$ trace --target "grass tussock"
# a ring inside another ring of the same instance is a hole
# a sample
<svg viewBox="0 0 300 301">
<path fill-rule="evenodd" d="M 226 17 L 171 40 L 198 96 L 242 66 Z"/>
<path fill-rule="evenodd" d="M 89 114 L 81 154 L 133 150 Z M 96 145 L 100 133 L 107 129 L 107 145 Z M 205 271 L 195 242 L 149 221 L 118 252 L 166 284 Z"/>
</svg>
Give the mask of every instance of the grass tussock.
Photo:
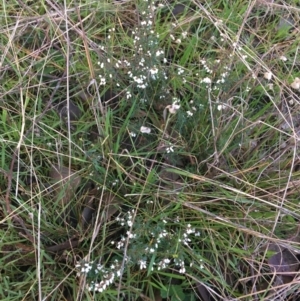
<svg viewBox="0 0 300 301">
<path fill-rule="evenodd" d="M 192 300 L 297 300 L 299 296 L 299 157 L 299 104 L 300 74 L 298 58 L 299 32 L 299 5 L 297 1 L 153 1 L 149 0 L 109 1 L 25 1 L 1 1 L 0 33 L 0 136 L 1 142 L 0 205 L 0 300 Z"/>
</svg>

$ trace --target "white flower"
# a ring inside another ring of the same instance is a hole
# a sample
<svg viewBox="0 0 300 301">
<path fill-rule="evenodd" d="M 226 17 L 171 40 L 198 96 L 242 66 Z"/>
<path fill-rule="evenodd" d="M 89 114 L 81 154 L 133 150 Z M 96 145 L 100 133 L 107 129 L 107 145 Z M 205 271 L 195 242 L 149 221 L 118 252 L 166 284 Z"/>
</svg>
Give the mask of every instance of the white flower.
<svg viewBox="0 0 300 301">
<path fill-rule="evenodd" d="M 129 99 L 130 99 L 132 95 L 131 95 L 130 91 L 126 91 L 126 98 Z"/>
<path fill-rule="evenodd" d="M 169 146 L 171 147 L 166 148 L 167 153 L 175 152 L 174 151 L 174 150 L 173 146 Z"/>
<path fill-rule="evenodd" d="M 151 128 L 143 126 L 141 126 L 140 131 L 142 133 L 150 134 L 151 132 Z"/>
<path fill-rule="evenodd" d="M 179 110 L 180 106 L 176 100 L 172 105 L 169 105 L 165 108 L 168 109 L 171 114 L 176 114 L 177 110 Z"/>
<path fill-rule="evenodd" d="M 143 84 L 143 78 L 139 77 L 141 78 L 139 78 L 135 76 L 133 78 L 135 82 L 139 84 Z"/>
<path fill-rule="evenodd" d="M 128 134 L 132 137 L 136 137 L 136 133 L 132 132 L 131 132 Z"/>
<path fill-rule="evenodd" d="M 88 273 L 92 268 L 92 266 L 88 263 L 86 263 L 82 266 L 81 271 L 83 273 Z"/>
<path fill-rule="evenodd" d="M 207 77 L 201 80 L 203 81 L 201 82 L 209 84 L 212 82 L 210 78 Z"/>
<path fill-rule="evenodd" d="M 146 269 L 146 261 L 144 260 L 139 260 L 138 262 L 140 265 L 140 270 L 145 269 Z"/>
<path fill-rule="evenodd" d="M 184 70 L 182 68 L 178 68 L 178 75 L 180 75 L 184 73 Z"/>
<path fill-rule="evenodd" d="M 224 105 L 218 105 L 217 108 L 220 112 L 221 110 L 226 108 L 226 106 Z"/>
<path fill-rule="evenodd" d="M 273 75 L 272 72 L 265 72 L 264 74 L 264 78 L 268 80 L 272 80 L 271 79 Z"/>
<path fill-rule="evenodd" d="M 216 21 L 215 20 L 214 24 L 216 27 L 221 26 L 223 24 L 223 20 L 220 19 Z"/>
<path fill-rule="evenodd" d="M 294 89 L 299 90 L 300 88 L 300 78 L 296 77 L 293 82 L 292 82 L 290 86 Z"/>
<path fill-rule="evenodd" d="M 287 61 L 287 58 L 286 57 L 282 55 L 282 57 L 281 55 L 279 59 L 283 61 Z"/>
<path fill-rule="evenodd" d="M 171 261 L 169 260 L 171 259 L 166 258 L 162 260 L 158 263 L 158 270 L 165 269 Z"/>
<path fill-rule="evenodd" d="M 163 50 L 158 50 L 157 52 L 156 50 L 156 55 L 157 57 L 165 53 L 164 52 Z"/>
<path fill-rule="evenodd" d="M 187 272 L 186 271 L 185 267 L 181 267 L 179 271 L 179 273 L 183 274 L 183 273 Z"/>
<path fill-rule="evenodd" d="M 156 77 L 156 76 L 158 72 L 158 68 L 154 67 L 149 70 L 151 74 L 151 76 L 155 81 Z"/>
<path fill-rule="evenodd" d="M 101 69 L 102 68 L 103 69 L 104 68 L 104 64 L 105 63 L 101 62 L 102 63 L 98 62 L 98 66 L 99 64 Z"/>
<path fill-rule="evenodd" d="M 136 234 L 134 234 L 129 231 L 126 232 L 126 233 L 130 239 L 136 238 Z"/>
<path fill-rule="evenodd" d="M 185 39 L 187 37 L 188 33 L 185 31 L 181 33 L 183 38 Z"/>
<path fill-rule="evenodd" d="M 113 186 L 117 185 L 119 183 L 119 179 L 115 179 L 112 183 Z"/>
<path fill-rule="evenodd" d="M 100 80 L 100 85 L 105 85 L 106 83 L 106 79 L 100 75 L 99 74 Z"/>
<path fill-rule="evenodd" d="M 139 63 L 140 66 L 143 67 L 144 67 L 144 65 L 145 59 L 143 57 Z"/>
<path fill-rule="evenodd" d="M 125 245 L 123 241 L 119 241 L 117 244 L 117 249 L 122 249 L 120 248 L 124 247 L 124 245 Z"/>
</svg>

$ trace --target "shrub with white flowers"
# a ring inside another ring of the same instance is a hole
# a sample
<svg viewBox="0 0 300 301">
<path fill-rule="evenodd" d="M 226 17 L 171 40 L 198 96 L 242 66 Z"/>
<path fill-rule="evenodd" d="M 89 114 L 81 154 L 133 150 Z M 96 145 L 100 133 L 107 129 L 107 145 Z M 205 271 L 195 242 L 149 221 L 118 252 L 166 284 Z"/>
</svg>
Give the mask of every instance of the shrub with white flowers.
<svg viewBox="0 0 300 301">
<path fill-rule="evenodd" d="M 110 58 L 104 62 L 99 62 L 100 70 L 100 85 L 107 85 L 112 79 L 112 71 L 105 67 L 109 62 L 118 72 L 122 73 L 122 78 L 127 84 L 126 88 L 122 87 L 124 94 L 123 100 L 132 109 L 134 105 L 146 112 L 150 111 L 153 101 L 161 103 L 167 94 L 170 102 L 162 104 L 161 115 L 158 119 L 171 124 L 182 136 L 190 137 L 192 132 L 188 124 L 195 124 L 195 119 L 198 122 L 208 114 L 202 114 L 208 106 L 208 93 L 214 105 L 215 112 L 221 114 L 228 106 L 217 99 L 229 79 L 231 70 L 229 65 L 222 65 L 220 59 L 197 57 L 198 62 L 201 68 L 192 77 L 198 77 L 198 86 L 189 86 L 189 73 L 193 72 L 179 61 L 169 65 L 165 52 L 160 45 L 160 36 L 155 30 L 155 5 L 153 1 L 143 1 L 137 8 L 140 18 L 139 26 L 131 30 L 132 46 L 126 59 L 116 59 Z M 122 230 L 119 236 L 109 241 L 110 251 L 109 255 L 98 258 L 93 258 L 93 262 L 79 261 L 76 266 L 78 273 L 86 276 L 88 290 L 96 292 L 102 292 L 125 279 L 126 275 L 135 273 L 139 271 L 148 275 L 165 272 L 170 270 L 182 276 L 188 273 L 189 269 L 194 268 L 195 258 L 198 263 L 197 270 L 206 269 L 201 255 L 192 249 L 202 238 L 201 233 L 193 225 L 193 220 L 184 221 L 181 225 L 179 216 L 173 217 L 159 218 L 153 217 L 146 219 L 146 215 L 139 209 L 132 209 L 122 216 L 117 217 L 115 221 Z M 146 122 L 128 130 L 128 134 L 133 142 L 140 134 L 144 140 L 155 135 L 155 128 L 159 127 L 153 122 Z M 168 133 L 168 127 L 162 138 L 169 139 L 163 145 L 169 161 L 175 160 L 181 146 Z M 172 90 L 172 81 L 180 81 L 181 86 L 195 92 L 194 89 L 199 88 L 199 92 L 192 95 L 182 101 L 182 93 Z M 178 35 L 175 31 L 169 34 L 172 43 L 177 47 L 181 47 L 181 41 L 189 38 L 189 33 L 184 30 Z M 153 206 L 153 200 L 145 200 L 146 205 Z M 117 81 L 116 86 L 122 86 Z M 189 255 L 192 251 L 193 259 Z M 111 184 L 118 187 L 117 183 Z M 110 35 L 115 34 L 111 30 Z"/>
</svg>

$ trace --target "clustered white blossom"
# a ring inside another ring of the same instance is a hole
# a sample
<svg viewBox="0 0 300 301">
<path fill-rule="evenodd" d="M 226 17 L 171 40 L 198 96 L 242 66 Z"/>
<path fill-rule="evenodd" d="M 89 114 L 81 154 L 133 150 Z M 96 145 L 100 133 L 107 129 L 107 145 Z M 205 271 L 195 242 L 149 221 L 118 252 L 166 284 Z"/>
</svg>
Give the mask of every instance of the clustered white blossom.
<svg viewBox="0 0 300 301">
<path fill-rule="evenodd" d="M 178 241 L 183 243 L 184 245 L 188 246 L 191 241 L 192 241 L 189 236 L 192 234 L 194 234 L 194 236 L 200 236 L 200 232 L 198 231 L 196 232 L 195 228 L 192 228 L 191 224 L 188 224 L 187 227 L 183 233 L 181 238 L 178 239 Z"/>
<path fill-rule="evenodd" d="M 166 269 L 171 262 L 171 260 L 167 258 L 164 258 L 164 259 L 159 262 L 158 262 L 157 266 L 157 270 L 159 270 Z"/>
<path fill-rule="evenodd" d="M 93 266 L 93 262 L 81 262 L 83 263 L 78 263 L 74 266 L 81 272 L 79 273 L 86 274 L 90 271 L 92 270 Z"/>
<path fill-rule="evenodd" d="M 216 84 L 218 85 L 219 84 L 224 84 L 226 80 L 226 79 L 229 75 L 230 67 L 228 66 L 223 66 L 223 72 L 220 73 L 220 78 L 216 80 Z"/>
<path fill-rule="evenodd" d="M 146 89 L 149 85 L 149 79 L 154 80 L 158 80 L 162 78 L 167 79 L 167 75 L 163 70 L 158 67 L 161 61 L 167 61 L 164 57 L 164 51 L 158 48 L 158 43 L 159 35 L 153 31 L 154 16 L 150 8 L 141 12 L 142 18 L 143 20 L 139 23 L 140 27 L 136 28 L 132 31 L 133 41 L 135 52 L 133 55 L 136 61 L 134 65 L 128 73 L 129 78 L 132 84 L 135 84 L 137 88 L 142 89 Z"/>
<path fill-rule="evenodd" d="M 210 74 L 214 72 L 213 71 L 208 65 L 206 60 L 205 59 L 201 59 L 200 62 L 201 63 L 203 67 L 206 72 L 206 73 Z"/>
<path fill-rule="evenodd" d="M 116 244 L 117 249 L 119 249 L 119 250 L 124 248 L 126 241 L 126 239 L 123 235 L 120 240 L 116 243 L 113 241 L 111 243 L 112 245 Z"/>
<path fill-rule="evenodd" d="M 203 83 L 210 84 L 212 83 L 210 82 L 212 82 L 210 78 L 206 77 L 204 78 L 203 78 L 201 82 Z"/>
<path fill-rule="evenodd" d="M 141 260 L 138 261 L 138 262 L 140 266 L 140 270 L 145 269 L 146 269 L 147 265 L 147 264 L 146 260 L 141 259 Z"/>
<path fill-rule="evenodd" d="M 128 227 L 132 227 L 133 223 L 133 219 L 135 211 L 133 210 L 135 209 L 133 209 L 128 212 L 127 213 L 125 217 L 126 218 L 123 218 L 117 217 L 116 220 L 121 226 L 123 226 L 127 225 Z"/>
<path fill-rule="evenodd" d="M 193 115 L 193 111 L 192 113 L 189 109 L 188 111 L 186 111 L 188 117 L 194 116 Z"/>
<path fill-rule="evenodd" d="M 180 67 L 179 66 L 177 73 L 179 74 L 177 75 L 182 75 L 184 73 L 184 69 L 183 69 Z"/>
<path fill-rule="evenodd" d="M 113 58 L 107 58 L 105 63 L 102 61 L 98 63 L 102 72 L 103 73 L 99 75 L 100 81 L 99 85 L 106 85 L 108 80 L 107 69 L 112 66 L 116 68 L 127 68 L 127 73 L 129 80 L 133 86 L 143 90 L 149 87 L 149 80 L 158 81 L 156 80 L 168 79 L 167 75 L 163 68 L 160 67 L 161 62 L 167 63 L 167 60 L 164 56 L 165 52 L 159 46 L 159 34 L 154 31 L 154 16 L 153 11 L 157 9 L 160 5 L 157 6 L 153 3 L 146 3 L 148 4 L 142 12 L 141 10 L 142 19 L 138 27 L 133 29 L 132 32 L 134 51 L 131 61 L 125 60 L 113 60 Z M 115 32 L 115 28 L 109 28 L 107 38 L 110 39 L 112 34 Z M 183 32 L 182 37 L 183 39 L 187 37 L 188 32 Z M 104 46 L 100 44 L 99 48 L 104 51 Z M 113 76 L 110 72 L 109 79 L 113 78 Z M 181 39 L 177 39 L 177 43 L 181 43 Z M 121 85 L 116 82 L 117 87 Z M 132 97 L 127 95 L 127 99 Z"/>
<path fill-rule="evenodd" d="M 172 145 L 166 148 L 166 151 L 169 155 L 169 153 L 173 153 L 174 152 L 174 148 Z"/>
<path fill-rule="evenodd" d="M 218 66 L 218 70 L 220 73 L 219 78 L 215 80 L 215 83 L 214 90 L 218 90 L 219 89 L 218 86 L 220 84 L 224 84 L 226 81 L 226 79 L 229 75 L 231 70 L 230 66 L 224 65 L 226 66 L 220 66 L 218 65 L 222 62 L 221 61 L 220 59 L 213 60 L 215 61 L 209 64 L 206 59 L 201 59 L 200 62 L 201 64 L 208 76 L 205 77 L 202 80 L 201 78 L 201 83 L 206 83 L 208 88 L 211 83 L 212 85 L 212 80 L 209 76 L 209 75 L 213 73 L 213 70 L 211 66 L 210 68 L 210 65 L 214 66 Z M 244 59 L 246 59 L 246 56 L 243 56 Z"/>
<path fill-rule="evenodd" d="M 179 266 L 179 273 L 184 274 L 186 271 L 185 264 L 184 260 L 177 258 L 175 258 L 174 261 L 175 265 L 178 266 Z"/>
<path fill-rule="evenodd" d="M 120 277 L 121 273 L 120 264 L 118 260 L 115 260 L 113 264 L 111 264 L 110 268 L 106 269 L 100 264 L 95 265 L 93 262 L 79 262 L 74 266 L 79 270 L 81 274 L 87 274 L 92 270 L 96 275 L 101 274 L 101 276 L 102 280 L 100 282 L 94 281 L 94 280 L 87 284 L 87 288 L 89 291 L 102 292 L 111 284 L 112 284 L 117 277 Z"/>
<path fill-rule="evenodd" d="M 164 249 L 168 243 L 174 244 L 176 237 L 176 232 L 172 231 L 171 232 L 161 227 L 160 230 L 152 231 L 152 230 L 144 237 L 149 237 L 148 246 L 139 254 L 140 258 L 136 260 L 136 264 L 139 268 L 141 270 L 147 269 L 148 263 L 150 263 L 153 254 L 157 252 L 156 257 L 163 252 L 165 255 L 169 255 L 156 262 L 152 262 L 151 271 L 167 269 L 172 264 L 177 268 L 179 273 L 183 274 L 186 273 L 186 263 L 184 259 L 174 256 L 171 250 Z M 79 270 L 79 274 L 84 274 L 88 275 L 92 270 L 97 275 L 101 275 L 101 281 L 93 281 L 89 283 L 87 288 L 92 291 L 98 292 L 102 292 L 112 284 L 121 274 L 120 264 L 118 260 L 115 260 L 108 269 L 100 264 L 95 264 L 92 262 L 81 262 L 76 264 L 76 268 Z M 136 245 L 137 241 L 137 235 L 132 231 L 139 231 L 139 228 L 135 229 L 133 223 L 135 211 L 133 208 L 122 218 L 118 217 L 117 221 L 127 229 L 127 238 L 123 237 L 117 242 L 112 241 L 112 245 L 115 245 L 118 250 L 125 246 L 126 240 L 128 240 L 128 246 L 127 253 L 130 254 L 130 244 Z M 188 246 L 191 242 L 191 235 L 195 236 L 200 236 L 200 232 L 195 229 L 191 224 L 187 224 L 186 228 L 182 232 L 177 240 L 180 243 L 184 246 Z M 127 255 L 125 262 L 127 264 L 132 261 L 131 257 Z M 162 220 L 163 225 L 167 225 L 167 220 L 163 217 Z M 177 216 L 174 221 L 175 223 L 179 223 L 179 216 Z M 200 269 L 205 268 L 201 262 Z M 190 266 L 194 265 L 194 262 L 190 262 Z M 144 228 L 142 231 L 146 231 Z"/>
</svg>

